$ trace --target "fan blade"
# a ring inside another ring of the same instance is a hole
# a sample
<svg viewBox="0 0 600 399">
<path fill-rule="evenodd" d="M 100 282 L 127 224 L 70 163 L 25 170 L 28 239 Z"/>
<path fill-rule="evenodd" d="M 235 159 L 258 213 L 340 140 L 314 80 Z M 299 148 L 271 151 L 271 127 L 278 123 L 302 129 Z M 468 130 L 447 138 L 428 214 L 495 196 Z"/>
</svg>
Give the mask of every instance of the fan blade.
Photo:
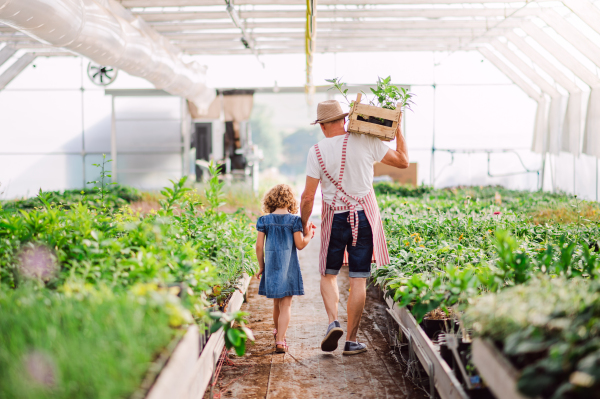
<svg viewBox="0 0 600 399">
<path fill-rule="evenodd" d="M 100 82 L 103 83 L 103 76 L 105 75 L 101 74 L 100 75 Z"/>
<path fill-rule="evenodd" d="M 114 70 L 112 68 L 110 69 L 105 69 L 105 72 L 109 72 Z"/>
<path fill-rule="evenodd" d="M 96 72 L 96 73 L 92 75 L 92 78 L 96 78 L 97 75 L 101 73 L 100 72 Z"/>
</svg>

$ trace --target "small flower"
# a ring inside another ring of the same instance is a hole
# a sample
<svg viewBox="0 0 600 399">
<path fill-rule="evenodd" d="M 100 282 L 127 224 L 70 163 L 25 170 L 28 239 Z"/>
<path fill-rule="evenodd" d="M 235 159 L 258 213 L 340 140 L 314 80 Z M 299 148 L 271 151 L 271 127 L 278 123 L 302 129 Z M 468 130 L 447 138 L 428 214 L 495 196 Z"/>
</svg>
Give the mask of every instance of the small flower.
<svg viewBox="0 0 600 399">
<path fill-rule="evenodd" d="M 500 211 L 496 211 L 495 210 L 494 215 L 499 215 L 502 213 Z"/>
<path fill-rule="evenodd" d="M 463 234 L 460 234 L 459 239 L 460 240 L 462 240 L 464 238 Z"/>
</svg>

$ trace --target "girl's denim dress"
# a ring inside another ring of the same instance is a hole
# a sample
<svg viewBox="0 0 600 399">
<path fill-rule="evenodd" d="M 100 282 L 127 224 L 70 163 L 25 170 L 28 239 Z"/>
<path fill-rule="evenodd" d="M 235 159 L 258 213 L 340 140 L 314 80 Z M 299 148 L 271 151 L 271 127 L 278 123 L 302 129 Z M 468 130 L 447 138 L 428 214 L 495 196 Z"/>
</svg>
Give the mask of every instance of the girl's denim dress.
<svg viewBox="0 0 600 399">
<path fill-rule="evenodd" d="M 259 287 L 259 295 L 263 295 L 269 298 L 282 298 L 287 296 L 304 295 L 303 282 L 296 248 L 293 235 L 296 232 L 303 232 L 301 217 L 290 214 L 268 214 L 259 218 L 257 222 L 257 230 L 266 234 L 265 255 L 265 270 L 262 276 Z"/>
</svg>

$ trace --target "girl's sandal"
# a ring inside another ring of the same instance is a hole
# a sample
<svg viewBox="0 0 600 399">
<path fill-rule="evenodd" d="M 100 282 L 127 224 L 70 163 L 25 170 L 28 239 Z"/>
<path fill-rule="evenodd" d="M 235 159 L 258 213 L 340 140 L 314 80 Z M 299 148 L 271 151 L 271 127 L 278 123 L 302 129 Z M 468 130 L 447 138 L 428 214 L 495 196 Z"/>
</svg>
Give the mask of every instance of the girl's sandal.
<svg viewBox="0 0 600 399">
<path fill-rule="evenodd" d="M 287 352 L 289 348 L 287 344 L 286 340 L 282 341 L 284 342 L 276 341 L 276 345 L 275 352 L 278 353 L 285 353 Z"/>
</svg>

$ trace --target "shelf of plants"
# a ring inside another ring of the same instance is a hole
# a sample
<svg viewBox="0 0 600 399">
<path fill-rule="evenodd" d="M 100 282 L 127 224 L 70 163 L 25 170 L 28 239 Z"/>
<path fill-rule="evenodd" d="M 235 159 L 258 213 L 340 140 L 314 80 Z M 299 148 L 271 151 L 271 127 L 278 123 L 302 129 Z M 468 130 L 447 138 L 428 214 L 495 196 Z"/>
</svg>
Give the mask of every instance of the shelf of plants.
<svg viewBox="0 0 600 399">
<path fill-rule="evenodd" d="M 141 199 L 139 192 L 129 188 L 103 184 L 110 177 L 103 161 L 97 189 L 59 193 L 41 193 L 34 199 L 0 203 L 0 380 L 0 397 L 39 398 L 87 397 L 92 398 L 145 397 L 167 378 L 162 373 L 177 366 L 181 346 L 196 348 L 194 364 L 198 364 L 201 344 L 220 343 L 243 354 L 247 339 L 252 339 L 251 332 L 244 326 L 243 313 L 230 311 L 240 307 L 249 276 L 254 274 L 253 233 L 252 223 L 243 212 L 228 214 L 221 212 L 222 185 L 214 168 L 203 197 L 185 186 L 185 178 L 161 191 L 160 208 L 145 215 L 133 211 L 127 204 Z M 205 341 L 209 334 L 217 332 L 218 339 Z M 193 396 L 202 396 L 203 390 L 199 389 Z"/>
<path fill-rule="evenodd" d="M 393 306 L 413 315 L 439 356 L 462 384 L 467 395 L 480 398 L 488 388 L 497 398 L 522 397 L 562 398 L 587 397 L 600 388 L 600 296 L 596 279 L 600 272 L 599 236 L 600 206 L 567 195 L 511 191 L 497 187 L 433 190 L 426 187 L 409 188 L 383 183 L 376 186 L 393 263 L 374 272 L 374 277 Z M 493 376 L 501 372 L 514 380 L 515 394 L 511 396 L 509 389 L 497 389 Z M 437 382 L 439 396 L 449 397 L 447 392 L 441 392 Z M 400 320 L 405 330 L 408 324 L 405 318 Z"/>
</svg>

